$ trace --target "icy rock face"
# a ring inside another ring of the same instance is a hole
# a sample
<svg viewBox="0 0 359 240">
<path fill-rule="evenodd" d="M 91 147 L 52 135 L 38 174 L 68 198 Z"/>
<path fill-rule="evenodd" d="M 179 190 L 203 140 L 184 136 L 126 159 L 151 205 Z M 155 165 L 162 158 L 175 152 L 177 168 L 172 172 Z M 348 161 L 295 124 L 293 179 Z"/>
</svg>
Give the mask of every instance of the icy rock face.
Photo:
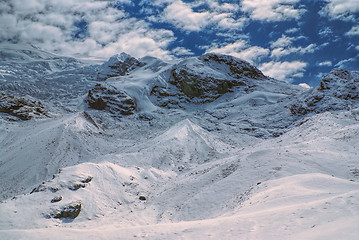
<svg viewBox="0 0 359 240">
<path fill-rule="evenodd" d="M 145 64 L 139 61 L 135 58 L 125 53 L 121 53 L 119 56 L 118 54 L 113 56 L 106 62 L 100 67 L 99 72 L 97 78 L 100 81 L 104 81 L 108 78 L 116 76 L 123 76 L 135 69 L 135 68 L 144 66 Z"/>
<path fill-rule="evenodd" d="M 324 76 L 319 86 L 304 93 L 296 98 L 295 102 L 290 107 L 291 113 L 295 115 L 304 115 L 312 112 L 319 113 L 327 111 L 346 110 L 353 108 L 359 104 L 359 73 L 354 71 L 350 71 L 339 69 L 333 69 L 331 72 Z"/>
<path fill-rule="evenodd" d="M 17 118 L 12 120 L 20 119 L 21 120 L 29 120 L 33 118 L 39 118 L 48 116 L 48 111 L 42 102 L 29 97 L 19 97 L 3 93 L 0 92 L 0 112 L 8 114 Z"/>
<path fill-rule="evenodd" d="M 172 78 L 169 82 L 174 85 L 176 85 L 185 96 L 189 98 L 191 102 L 195 102 L 194 97 L 200 103 L 209 102 L 213 101 L 222 95 L 233 90 L 234 87 L 242 86 L 242 88 L 247 89 L 252 86 L 248 79 L 266 79 L 266 77 L 256 68 L 246 62 L 236 58 L 228 56 L 216 54 L 205 54 L 197 59 L 193 62 L 185 61 L 175 66 L 172 72 Z"/>
<path fill-rule="evenodd" d="M 212 68 L 215 68 L 220 69 L 220 66 L 217 65 L 223 65 L 221 66 L 225 68 L 229 76 L 231 76 L 236 79 L 242 79 L 246 77 L 248 78 L 257 79 L 266 79 L 267 77 L 258 69 L 247 62 L 237 58 L 227 55 L 216 54 L 212 53 L 209 53 L 202 56 L 198 58 L 203 61 L 208 63 Z"/>
<path fill-rule="evenodd" d="M 134 113 L 136 109 L 136 104 L 134 100 L 124 92 L 108 84 L 104 83 L 101 83 L 96 85 L 93 89 L 89 90 L 88 97 L 87 95 L 86 101 L 89 107 L 93 109 L 101 110 L 105 110 L 116 116 L 125 115 L 129 115 Z"/>
</svg>

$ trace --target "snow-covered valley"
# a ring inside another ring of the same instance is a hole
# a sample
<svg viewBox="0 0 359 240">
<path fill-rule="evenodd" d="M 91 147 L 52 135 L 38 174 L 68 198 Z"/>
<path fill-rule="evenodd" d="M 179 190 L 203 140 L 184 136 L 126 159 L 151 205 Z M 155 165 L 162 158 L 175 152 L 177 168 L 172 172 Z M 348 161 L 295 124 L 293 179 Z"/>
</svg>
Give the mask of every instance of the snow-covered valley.
<svg viewBox="0 0 359 240">
<path fill-rule="evenodd" d="M 326 75 L 318 87 L 307 89 L 264 76 L 258 69 L 237 58 L 218 54 L 210 54 L 165 62 L 152 57 L 136 59 L 126 54 L 116 55 L 103 64 L 54 55 L 33 47 L 6 44 L 0 48 L 0 239 L 356 239 L 359 234 L 359 73 L 336 69 Z"/>
</svg>

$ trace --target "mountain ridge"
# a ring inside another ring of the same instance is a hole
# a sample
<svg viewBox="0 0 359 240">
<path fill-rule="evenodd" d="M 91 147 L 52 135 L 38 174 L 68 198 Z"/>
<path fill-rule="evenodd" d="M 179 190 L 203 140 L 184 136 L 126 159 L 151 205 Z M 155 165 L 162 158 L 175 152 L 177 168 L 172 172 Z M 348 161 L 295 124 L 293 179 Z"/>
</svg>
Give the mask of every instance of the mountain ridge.
<svg viewBox="0 0 359 240">
<path fill-rule="evenodd" d="M 0 190 L 0 233 L 3 238 L 56 239 L 85 237 L 89 239 L 132 239 L 138 237 L 154 239 L 173 238 L 205 238 L 203 234 L 231 239 L 268 237 L 270 239 L 320 236 L 351 239 L 359 233 L 356 224 L 359 215 L 356 189 L 359 179 L 359 150 L 356 144 L 359 140 L 359 72 L 336 69 L 327 74 L 316 88 L 307 89 L 264 76 L 258 69 L 239 59 L 229 56 L 210 53 L 202 56 L 164 61 L 151 57 L 136 59 L 126 54 L 117 55 L 101 65 L 49 54 L 32 49 L 18 47 L 1 51 L 0 78 Z M 321 230 L 336 223 L 336 227 L 328 235 Z"/>
</svg>

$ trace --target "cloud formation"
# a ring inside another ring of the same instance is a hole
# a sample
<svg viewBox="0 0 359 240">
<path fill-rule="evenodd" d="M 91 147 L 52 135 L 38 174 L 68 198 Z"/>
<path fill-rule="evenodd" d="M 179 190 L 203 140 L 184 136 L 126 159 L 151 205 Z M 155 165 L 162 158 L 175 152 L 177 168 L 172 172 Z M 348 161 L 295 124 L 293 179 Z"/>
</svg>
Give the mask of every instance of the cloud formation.
<svg viewBox="0 0 359 240">
<path fill-rule="evenodd" d="M 350 21 L 355 20 L 355 18 L 354 14 L 359 12 L 359 1 L 357 0 L 327 0 L 327 5 L 322 9 L 321 13 L 322 15 L 326 15 L 332 18 Z"/>
<path fill-rule="evenodd" d="M 209 26 L 224 30 L 241 29 L 244 27 L 248 20 L 247 18 L 243 17 L 236 18 L 233 14 L 239 11 L 239 4 L 224 3 L 220 4 L 216 1 L 212 0 L 203 1 L 195 1 L 191 3 L 186 3 L 180 0 L 163 0 L 161 1 L 154 1 L 151 5 L 160 6 L 165 6 L 165 7 L 160 17 L 156 16 L 151 16 L 151 20 L 156 21 L 165 22 L 173 24 L 176 28 L 181 29 L 187 32 L 200 31 Z M 194 11 L 193 8 L 198 7 L 199 5 L 203 8 L 201 11 Z"/>
<path fill-rule="evenodd" d="M 355 26 L 353 26 L 349 31 L 345 33 L 345 35 L 350 37 L 355 36 L 359 36 L 359 25 Z"/>
<path fill-rule="evenodd" d="M 212 46 L 207 47 L 207 48 L 206 52 L 210 52 L 224 54 L 231 55 L 249 62 L 249 63 L 254 64 L 258 62 L 262 58 L 268 55 L 269 54 L 269 50 L 258 46 L 252 46 L 248 44 L 245 40 L 237 40 L 239 41 L 222 46 L 218 46 L 217 44 L 213 44 Z"/>
<path fill-rule="evenodd" d="M 327 60 L 329 61 L 320 62 L 318 65 L 318 66 L 323 67 L 323 66 L 326 67 L 331 67 L 333 65 L 331 61 Z"/>
<path fill-rule="evenodd" d="M 302 8 L 297 6 L 300 0 L 265 0 L 267 1 L 259 0 L 242 0 L 242 11 L 249 13 L 251 18 L 256 20 L 267 21 L 281 21 L 289 19 L 299 19 L 306 10 Z"/>
<path fill-rule="evenodd" d="M 23 1 L 21 0 L 13 0 L 0 3 L 0 20 L 1 24 L 0 41 L 9 41 L 19 43 L 33 43 L 49 51 L 56 52 L 67 55 L 86 56 L 94 56 L 107 58 L 116 53 L 124 51 L 137 57 L 141 57 L 145 54 L 151 54 L 156 57 L 165 58 L 171 58 L 170 54 L 167 48 L 168 44 L 175 39 L 172 31 L 163 29 L 152 29 L 147 22 L 133 18 L 129 18 L 125 12 L 113 6 L 113 1 L 79 0 L 74 1 L 70 0 L 54 0 L 50 1 L 36 0 Z M 122 0 L 117 3 L 129 4 L 128 0 Z M 80 21 L 84 25 L 80 30 L 78 24 Z M 78 31 L 84 31 L 85 28 L 86 32 L 79 34 L 74 34 Z"/>
<path fill-rule="evenodd" d="M 271 53 L 271 57 L 275 59 L 278 59 L 284 56 L 295 53 L 298 54 L 302 55 L 308 53 L 314 53 L 317 48 L 315 44 L 309 44 L 308 46 L 304 47 L 299 46 L 297 47 L 292 46 L 294 39 L 293 37 L 289 37 L 285 35 L 281 35 L 283 36 L 279 38 L 275 41 L 271 43 L 271 47 L 272 49 Z"/>
<path fill-rule="evenodd" d="M 187 31 L 199 31 L 208 24 L 210 17 L 210 12 L 194 12 L 190 6 L 186 4 L 181 1 L 175 1 L 166 7 L 163 12 L 163 18 L 167 21 L 173 24 L 179 28 L 183 29 Z"/>
<path fill-rule="evenodd" d="M 259 68 L 265 75 L 284 81 L 291 82 L 296 78 L 298 77 L 302 77 L 307 66 L 307 63 L 299 61 L 293 61 L 291 62 L 285 61 L 283 62 L 270 62 L 262 64 Z"/>
</svg>

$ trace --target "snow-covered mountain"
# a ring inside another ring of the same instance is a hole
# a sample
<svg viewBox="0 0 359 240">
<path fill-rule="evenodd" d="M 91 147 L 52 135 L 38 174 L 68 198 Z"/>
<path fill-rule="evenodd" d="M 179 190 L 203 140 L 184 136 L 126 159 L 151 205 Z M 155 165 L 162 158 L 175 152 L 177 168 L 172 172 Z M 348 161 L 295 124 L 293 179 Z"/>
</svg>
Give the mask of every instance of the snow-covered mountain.
<svg viewBox="0 0 359 240">
<path fill-rule="evenodd" d="M 70 58 L 48 53 L 30 45 L 1 44 L 0 52 L 0 239 L 264 239 L 356 239 L 359 233 L 359 72 L 335 69 L 326 75 L 318 87 L 307 89 L 268 77 L 249 63 L 230 56 L 209 53 L 202 56 L 164 61 L 151 57 L 136 59 L 124 53 L 112 57 L 106 62 Z"/>
</svg>

